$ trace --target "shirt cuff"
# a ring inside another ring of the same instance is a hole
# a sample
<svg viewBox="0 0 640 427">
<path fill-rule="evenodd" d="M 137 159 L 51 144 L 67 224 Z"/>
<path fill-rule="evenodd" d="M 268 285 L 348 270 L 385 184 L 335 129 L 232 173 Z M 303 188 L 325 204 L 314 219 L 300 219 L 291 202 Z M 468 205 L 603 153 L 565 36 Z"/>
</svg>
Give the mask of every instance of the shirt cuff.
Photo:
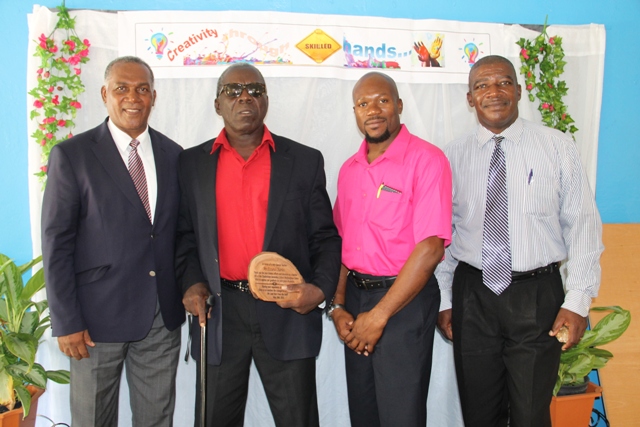
<svg viewBox="0 0 640 427">
<path fill-rule="evenodd" d="M 452 290 L 450 289 L 440 290 L 441 296 L 441 301 L 439 311 L 441 312 L 452 308 Z"/>
<path fill-rule="evenodd" d="M 573 290 L 569 290 L 565 296 L 565 300 L 562 307 L 575 313 L 583 317 L 587 317 L 591 305 L 592 299 L 591 297 L 579 291 Z"/>
<path fill-rule="evenodd" d="M 326 300 L 323 300 L 317 307 L 322 310 L 324 310 L 326 306 Z"/>
</svg>

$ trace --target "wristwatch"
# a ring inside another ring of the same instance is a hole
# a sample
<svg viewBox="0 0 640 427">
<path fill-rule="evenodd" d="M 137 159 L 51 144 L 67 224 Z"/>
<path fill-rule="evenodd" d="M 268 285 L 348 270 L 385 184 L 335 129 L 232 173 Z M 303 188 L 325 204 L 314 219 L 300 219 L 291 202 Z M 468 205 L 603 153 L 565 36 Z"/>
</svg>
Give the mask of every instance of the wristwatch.
<svg viewBox="0 0 640 427">
<path fill-rule="evenodd" d="M 345 306 L 341 304 L 331 304 L 326 313 L 329 320 L 332 320 L 332 314 L 334 310 L 340 308 L 344 310 L 346 310 Z"/>
</svg>

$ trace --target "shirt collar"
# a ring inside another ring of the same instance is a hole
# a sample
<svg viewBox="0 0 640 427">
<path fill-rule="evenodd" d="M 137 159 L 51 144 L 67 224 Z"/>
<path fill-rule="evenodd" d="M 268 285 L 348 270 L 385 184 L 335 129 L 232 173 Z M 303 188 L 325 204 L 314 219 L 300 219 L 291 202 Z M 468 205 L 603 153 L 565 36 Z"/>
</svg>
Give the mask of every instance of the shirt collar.
<svg viewBox="0 0 640 427">
<path fill-rule="evenodd" d="M 521 118 L 517 118 L 513 124 L 499 134 L 507 140 L 511 141 L 517 144 L 520 142 L 523 130 L 523 124 Z M 497 134 L 495 134 L 481 125 L 478 125 L 476 132 L 476 136 L 479 148 L 488 143 Z"/>
<path fill-rule="evenodd" d="M 211 151 L 210 154 L 213 154 L 218 148 L 222 146 L 226 149 L 231 150 L 232 148 L 230 144 L 226 135 L 226 130 L 224 127 L 216 138 Z M 262 140 L 259 147 L 266 144 L 275 152 L 275 144 L 272 136 L 266 125 L 264 125 L 264 130 Z"/>
<path fill-rule="evenodd" d="M 374 161 L 374 163 L 378 162 L 385 158 L 402 165 L 411 135 L 405 125 L 402 123 L 400 131 L 384 153 Z M 359 149 L 352 161 L 368 164 L 367 156 L 368 152 L 368 145 L 365 139 L 363 140 Z"/>
<path fill-rule="evenodd" d="M 129 145 L 133 138 L 119 128 L 109 119 L 107 123 L 110 133 L 118 149 L 122 153 L 127 153 L 130 148 Z M 140 142 L 138 148 L 139 152 L 143 153 L 147 150 L 151 149 L 151 144 L 149 132 L 149 127 L 147 126 L 143 132 L 135 138 Z"/>
</svg>

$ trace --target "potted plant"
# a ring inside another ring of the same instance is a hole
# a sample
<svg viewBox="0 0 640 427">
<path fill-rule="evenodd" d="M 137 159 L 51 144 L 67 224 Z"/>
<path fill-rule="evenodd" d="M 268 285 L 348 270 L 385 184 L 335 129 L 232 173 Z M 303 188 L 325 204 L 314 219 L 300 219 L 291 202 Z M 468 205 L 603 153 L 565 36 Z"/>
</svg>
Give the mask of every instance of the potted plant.
<svg viewBox="0 0 640 427">
<path fill-rule="evenodd" d="M 32 299 L 36 293 L 44 288 L 44 272 L 40 268 L 24 285 L 23 276 L 28 270 L 41 261 L 41 256 L 19 267 L 4 254 L 0 254 L 0 405 L 12 411 L 18 400 L 22 406 L 16 412 L 26 418 L 32 407 L 32 395 L 40 395 L 45 388 L 48 380 L 63 384 L 69 384 L 69 372 L 65 370 L 48 371 L 34 361 L 39 343 L 44 333 L 50 326 L 50 319 L 46 312 L 48 305 L 46 300 L 36 302 Z M 4 419 L 9 413 L 4 413 Z"/>
<path fill-rule="evenodd" d="M 553 427 L 581 425 L 588 425 L 593 406 L 594 399 L 601 394 L 602 388 L 588 381 L 588 374 L 594 369 L 601 369 L 613 356 L 612 352 L 598 347 L 614 340 L 621 336 L 629 326 L 631 319 L 631 313 L 618 306 L 609 306 L 605 307 L 593 307 L 591 311 L 611 311 L 590 330 L 586 331 L 579 343 L 570 349 L 562 353 L 560 361 L 559 370 L 551 406 L 552 423 Z"/>
</svg>

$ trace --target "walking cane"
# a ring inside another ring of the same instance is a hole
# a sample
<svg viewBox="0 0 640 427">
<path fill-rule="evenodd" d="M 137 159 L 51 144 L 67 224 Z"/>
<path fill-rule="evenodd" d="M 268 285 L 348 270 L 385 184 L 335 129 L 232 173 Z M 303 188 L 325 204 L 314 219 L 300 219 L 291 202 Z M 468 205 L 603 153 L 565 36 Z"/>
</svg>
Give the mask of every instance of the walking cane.
<svg viewBox="0 0 640 427">
<path fill-rule="evenodd" d="M 200 395 L 201 399 L 200 404 L 200 427 L 206 427 L 206 370 L 207 365 L 206 348 L 206 332 L 208 319 L 205 319 L 204 326 L 201 326 L 201 338 L 200 361 Z M 205 302 L 205 312 L 208 312 L 215 304 L 215 300 L 214 295 L 210 295 Z"/>
</svg>

